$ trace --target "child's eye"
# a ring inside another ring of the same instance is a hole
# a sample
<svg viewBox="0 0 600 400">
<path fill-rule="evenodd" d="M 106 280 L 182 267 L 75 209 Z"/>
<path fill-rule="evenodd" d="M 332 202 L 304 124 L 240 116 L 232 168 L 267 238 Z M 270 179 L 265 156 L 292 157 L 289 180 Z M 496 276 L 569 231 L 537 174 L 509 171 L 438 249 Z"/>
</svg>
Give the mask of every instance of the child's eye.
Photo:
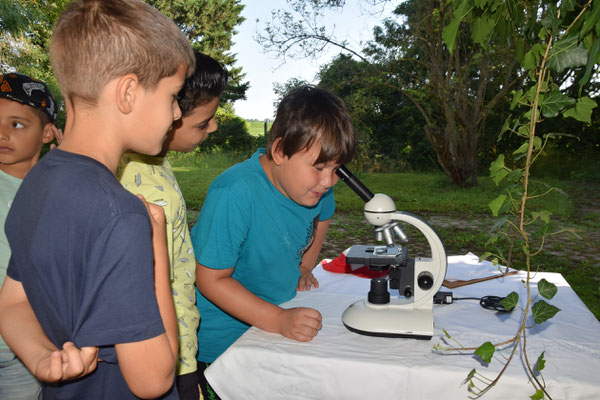
<svg viewBox="0 0 600 400">
<path fill-rule="evenodd" d="M 207 128 L 209 124 L 207 121 L 206 123 L 199 125 L 198 128 L 199 130 L 203 130 L 207 129 Z"/>
<path fill-rule="evenodd" d="M 13 125 L 14 128 L 19 129 L 23 129 L 25 126 L 22 124 L 18 122 L 14 122 Z"/>
</svg>

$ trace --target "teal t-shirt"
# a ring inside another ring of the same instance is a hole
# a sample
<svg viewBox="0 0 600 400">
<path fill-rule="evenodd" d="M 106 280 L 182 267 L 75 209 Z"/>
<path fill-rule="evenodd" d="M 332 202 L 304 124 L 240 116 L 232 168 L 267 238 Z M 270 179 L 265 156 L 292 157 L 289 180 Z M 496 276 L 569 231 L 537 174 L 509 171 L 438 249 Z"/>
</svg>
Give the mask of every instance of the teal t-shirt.
<svg viewBox="0 0 600 400">
<path fill-rule="evenodd" d="M 312 242 L 317 222 L 329 219 L 334 214 L 335 204 L 332 190 L 326 193 L 316 206 L 309 207 L 301 206 L 285 196 L 272 185 L 261 166 L 259 158 L 266 151 L 260 148 L 251 158 L 232 167 L 223 173 L 211 184 L 198 219 L 191 232 L 193 246 L 197 261 L 204 266 L 215 269 L 235 268 L 232 276 L 253 293 L 265 300 L 277 305 L 294 298 L 300 274 L 299 267 L 303 254 Z M 229 316 L 209 301 L 196 290 L 196 302 L 201 317 L 198 335 L 198 361 L 212 362 L 248 329 L 249 325 Z"/>
<path fill-rule="evenodd" d="M 9 244 L 5 232 L 4 227 L 7 215 L 15 195 L 22 182 L 22 180 L 6 173 L 0 170 L 0 252 L 0 285 L 2 284 L 6 275 L 11 253 Z M 7 350 L 8 347 L 0 335 L 0 350 Z"/>
</svg>

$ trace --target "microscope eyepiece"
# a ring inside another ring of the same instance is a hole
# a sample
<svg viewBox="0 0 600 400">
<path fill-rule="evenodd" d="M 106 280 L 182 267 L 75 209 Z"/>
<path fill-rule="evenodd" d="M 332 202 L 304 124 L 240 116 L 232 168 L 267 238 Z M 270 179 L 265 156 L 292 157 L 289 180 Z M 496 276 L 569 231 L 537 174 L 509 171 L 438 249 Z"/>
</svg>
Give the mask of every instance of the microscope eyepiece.
<svg viewBox="0 0 600 400">
<path fill-rule="evenodd" d="M 346 165 L 340 165 L 338 169 L 336 170 L 336 174 L 359 196 L 365 203 L 371 200 L 374 196 L 372 192 L 357 178 L 344 166 Z"/>
</svg>

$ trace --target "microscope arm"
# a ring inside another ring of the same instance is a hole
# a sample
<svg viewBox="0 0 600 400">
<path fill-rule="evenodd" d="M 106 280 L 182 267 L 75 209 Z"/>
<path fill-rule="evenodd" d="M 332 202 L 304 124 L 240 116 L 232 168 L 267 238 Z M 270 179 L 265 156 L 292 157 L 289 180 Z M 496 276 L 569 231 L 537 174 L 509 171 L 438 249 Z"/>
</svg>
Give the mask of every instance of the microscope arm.
<svg viewBox="0 0 600 400">
<path fill-rule="evenodd" d="M 447 269 L 447 260 L 445 250 L 442 242 L 440 238 L 433 228 L 426 222 L 415 215 L 405 212 L 395 212 L 390 215 L 390 219 L 407 223 L 417 228 L 423 234 L 427 241 L 431 250 L 432 258 L 415 258 L 415 286 L 414 307 L 417 308 L 425 304 L 431 303 L 432 296 L 441 288 Z M 428 287 L 430 283 L 432 286 Z"/>
</svg>

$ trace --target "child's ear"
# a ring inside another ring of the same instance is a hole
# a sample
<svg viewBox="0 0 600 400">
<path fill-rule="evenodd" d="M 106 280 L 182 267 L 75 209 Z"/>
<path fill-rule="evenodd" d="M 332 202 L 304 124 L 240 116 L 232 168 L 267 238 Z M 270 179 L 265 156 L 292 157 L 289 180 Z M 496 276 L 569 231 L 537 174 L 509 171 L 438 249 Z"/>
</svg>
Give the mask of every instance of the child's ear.
<svg viewBox="0 0 600 400">
<path fill-rule="evenodd" d="M 57 129 L 54 124 L 50 122 L 45 125 L 42 130 L 42 142 L 44 143 L 48 143 L 52 141 L 55 137 L 55 133 Z"/>
<path fill-rule="evenodd" d="M 133 109 L 139 90 L 143 89 L 136 74 L 127 74 L 118 79 L 116 88 L 117 106 L 120 111 L 125 114 L 129 114 Z"/>
<path fill-rule="evenodd" d="M 271 148 L 271 156 L 275 165 L 280 165 L 285 157 L 281 144 L 281 138 L 278 138 L 273 141 Z"/>
</svg>

